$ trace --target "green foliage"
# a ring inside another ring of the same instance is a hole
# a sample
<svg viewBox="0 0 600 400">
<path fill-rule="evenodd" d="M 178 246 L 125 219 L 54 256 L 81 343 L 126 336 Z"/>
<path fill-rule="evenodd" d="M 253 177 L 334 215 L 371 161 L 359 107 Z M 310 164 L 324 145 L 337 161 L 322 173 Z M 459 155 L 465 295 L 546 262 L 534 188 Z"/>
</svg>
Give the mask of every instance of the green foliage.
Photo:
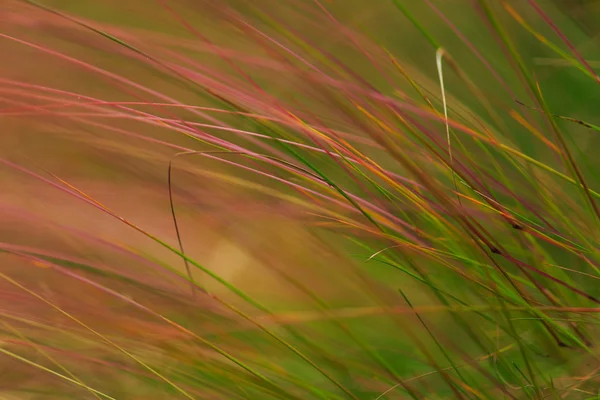
<svg viewBox="0 0 600 400">
<path fill-rule="evenodd" d="M 600 184 L 596 154 L 599 123 L 596 116 L 598 39 L 594 22 L 600 11 L 595 2 L 478 0 L 276 1 L 116 1 L 8 0 L 0 6 L 0 44 L 8 60 L 0 68 L 0 119 L 4 128 L 0 154 L 4 192 L 0 199 L 0 292 L 4 300 L 0 315 L 0 398 L 209 399 L 598 399 L 598 313 L 600 301 Z"/>
</svg>

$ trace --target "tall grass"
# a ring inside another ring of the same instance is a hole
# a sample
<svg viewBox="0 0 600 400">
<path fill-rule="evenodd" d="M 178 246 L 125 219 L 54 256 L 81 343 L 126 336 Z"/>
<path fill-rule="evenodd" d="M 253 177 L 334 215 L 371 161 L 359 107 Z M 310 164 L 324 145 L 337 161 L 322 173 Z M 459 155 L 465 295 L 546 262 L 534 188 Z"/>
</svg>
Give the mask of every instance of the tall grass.
<svg viewBox="0 0 600 400">
<path fill-rule="evenodd" d="M 597 155 L 598 34 L 595 24 L 600 11 L 596 2 L 475 0 L 421 0 L 333 1 L 315 0 L 129 1 L 5 0 L 0 4 L 0 111 L 1 128 L 0 263 L 0 399 L 505 399 L 591 399 L 600 397 L 597 315 L 600 301 L 600 185 Z"/>
</svg>

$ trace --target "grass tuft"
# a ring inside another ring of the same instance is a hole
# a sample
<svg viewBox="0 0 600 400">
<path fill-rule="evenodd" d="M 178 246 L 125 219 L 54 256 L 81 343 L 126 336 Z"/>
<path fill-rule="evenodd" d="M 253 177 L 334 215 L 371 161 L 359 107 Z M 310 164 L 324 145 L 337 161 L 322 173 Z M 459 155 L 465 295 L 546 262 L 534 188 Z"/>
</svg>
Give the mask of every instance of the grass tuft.
<svg viewBox="0 0 600 400">
<path fill-rule="evenodd" d="M 600 293 L 600 184 L 595 154 L 600 126 L 594 105 L 599 83 L 596 20 L 600 13 L 594 2 L 480 0 L 458 4 L 438 0 L 324 1 L 87 1 L 5 0 L 0 7 L 0 47 L 7 61 L 0 65 L 0 179 L 5 189 L 0 196 L 0 296 L 0 399 L 368 399 L 591 399 L 599 397 L 598 337 Z"/>
</svg>

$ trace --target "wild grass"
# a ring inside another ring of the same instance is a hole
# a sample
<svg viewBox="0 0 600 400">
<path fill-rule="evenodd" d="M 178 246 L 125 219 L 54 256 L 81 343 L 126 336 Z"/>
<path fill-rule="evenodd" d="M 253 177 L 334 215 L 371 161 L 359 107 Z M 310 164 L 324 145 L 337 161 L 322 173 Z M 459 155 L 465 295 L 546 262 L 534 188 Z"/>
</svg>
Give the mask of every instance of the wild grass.
<svg viewBox="0 0 600 400">
<path fill-rule="evenodd" d="M 599 7 L 594 2 L 385 0 L 371 2 L 306 0 L 128 1 L 5 0 L 0 6 L 0 107 L 1 135 L 0 256 L 0 398 L 5 399 L 505 399 L 592 399 L 600 397 L 597 313 L 600 300 L 600 185 L 597 157 L 599 125 L 596 114 Z"/>
</svg>

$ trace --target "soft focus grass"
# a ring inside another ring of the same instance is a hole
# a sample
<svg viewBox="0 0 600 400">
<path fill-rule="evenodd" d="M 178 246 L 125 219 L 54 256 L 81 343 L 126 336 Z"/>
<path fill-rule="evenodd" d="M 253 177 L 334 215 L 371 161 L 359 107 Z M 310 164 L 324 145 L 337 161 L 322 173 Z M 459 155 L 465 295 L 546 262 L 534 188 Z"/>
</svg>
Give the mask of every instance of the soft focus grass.
<svg viewBox="0 0 600 400">
<path fill-rule="evenodd" d="M 4 0 L 0 5 L 0 180 L 0 295 L 0 399 L 150 399 L 591 399 L 600 397 L 598 343 L 600 196 L 598 153 L 598 3 L 582 1 L 421 0 L 333 1 L 141 1 Z"/>
</svg>

